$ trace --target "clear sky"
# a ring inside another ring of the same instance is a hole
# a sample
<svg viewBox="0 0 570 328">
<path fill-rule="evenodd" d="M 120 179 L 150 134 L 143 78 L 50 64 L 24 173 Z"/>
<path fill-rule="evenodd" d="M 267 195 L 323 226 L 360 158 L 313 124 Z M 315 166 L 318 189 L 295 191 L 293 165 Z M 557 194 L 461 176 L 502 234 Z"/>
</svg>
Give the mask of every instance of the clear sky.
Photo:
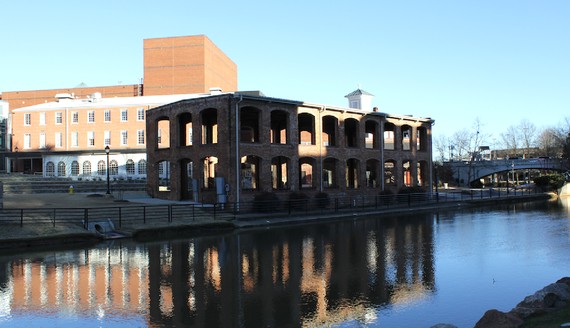
<svg viewBox="0 0 570 328">
<path fill-rule="evenodd" d="M 138 83 L 143 75 L 143 38 L 205 34 L 238 65 L 239 90 L 260 90 L 268 96 L 338 106 L 347 106 L 345 95 L 359 87 L 375 95 L 373 103 L 383 112 L 435 118 L 434 134 L 451 136 L 455 131 L 470 128 L 478 117 L 485 131 L 498 137 L 510 125 L 516 125 L 526 118 L 539 127 L 555 126 L 570 113 L 570 0 L 476 0 L 389 1 L 385 0 L 322 1 L 303 0 L 275 1 L 226 1 L 166 0 L 160 1 L 100 0 L 96 1 L 28 0 L 4 2 L 1 7 L 0 92 L 73 87 L 83 83 L 91 86 Z"/>
</svg>

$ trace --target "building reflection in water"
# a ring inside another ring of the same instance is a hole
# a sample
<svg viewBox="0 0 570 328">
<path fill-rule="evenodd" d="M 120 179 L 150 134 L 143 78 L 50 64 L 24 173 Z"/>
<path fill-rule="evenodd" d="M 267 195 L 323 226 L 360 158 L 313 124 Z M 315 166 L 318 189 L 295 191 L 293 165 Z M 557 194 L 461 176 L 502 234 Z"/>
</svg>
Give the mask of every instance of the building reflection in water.
<svg viewBox="0 0 570 328">
<path fill-rule="evenodd" d="M 318 326 L 350 321 L 377 322 L 379 310 L 386 306 L 410 303 L 420 300 L 434 291 L 433 218 L 431 214 L 415 218 L 390 218 L 359 220 L 284 229 L 273 229 L 180 241 L 139 244 L 127 241 L 86 250 L 35 254 L 16 259 L 3 257 L 0 270 L 0 317 L 9 318 L 18 314 L 41 317 L 53 314 L 120 321 L 137 320 L 148 325 L 243 326 Z"/>
</svg>

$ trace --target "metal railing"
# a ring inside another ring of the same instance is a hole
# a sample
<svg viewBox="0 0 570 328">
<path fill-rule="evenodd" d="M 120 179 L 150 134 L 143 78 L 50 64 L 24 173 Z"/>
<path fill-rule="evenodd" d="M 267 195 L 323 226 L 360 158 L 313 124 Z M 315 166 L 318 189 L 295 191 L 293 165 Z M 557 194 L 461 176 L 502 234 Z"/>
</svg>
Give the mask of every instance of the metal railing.
<svg viewBox="0 0 570 328">
<path fill-rule="evenodd" d="M 44 208 L 22 209 L 0 209 L 0 224 L 13 224 L 22 227 L 26 225 L 45 224 L 54 226 L 59 225 L 75 225 L 87 229 L 90 222 L 111 220 L 117 228 L 130 228 L 176 224 L 187 224 L 209 222 L 225 220 L 249 220 L 334 213 L 341 214 L 345 212 L 370 212 L 384 209 L 403 208 L 426 205 L 435 205 L 439 203 L 463 201 L 479 199 L 494 199 L 535 194 L 539 192 L 534 189 L 495 189 L 451 190 L 444 190 L 432 193 L 417 193 L 382 195 L 378 194 L 374 195 L 364 194 L 356 196 L 336 197 L 318 197 L 290 200 L 283 200 L 279 199 L 236 203 L 144 205 L 133 205 L 87 208 Z"/>
</svg>

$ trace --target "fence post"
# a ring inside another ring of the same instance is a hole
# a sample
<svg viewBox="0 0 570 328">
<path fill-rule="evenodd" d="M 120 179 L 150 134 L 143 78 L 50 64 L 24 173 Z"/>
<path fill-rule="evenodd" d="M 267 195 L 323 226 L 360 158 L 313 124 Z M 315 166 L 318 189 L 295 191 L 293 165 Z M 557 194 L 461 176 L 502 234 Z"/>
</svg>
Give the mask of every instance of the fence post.
<svg viewBox="0 0 570 328">
<path fill-rule="evenodd" d="M 143 206 L 143 224 L 146 224 L 146 206 Z"/>
<path fill-rule="evenodd" d="M 23 209 L 21 209 L 20 212 L 20 226 L 23 227 Z"/>
<path fill-rule="evenodd" d="M 480 194 L 480 198 L 483 199 L 483 191 L 481 188 Z"/>
<path fill-rule="evenodd" d="M 168 222 L 171 223 L 172 223 L 172 205 L 168 205 Z"/>
<path fill-rule="evenodd" d="M 214 221 L 216 219 L 216 215 L 217 203 L 214 203 Z"/>
<path fill-rule="evenodd" d="M 84 210 L 84 229 L 88 230 L 88 210 L 86 207 Z"/>
<path fill-rule="evenodd" d="M 193 204 L 191 204 L 192 208 L 192 216 L 194 222 L 195 220 L 195 205 Z"/>
<path fill-rule="evenodd" d="M 56 210 L 54 207 L 53 212 L 53 227 L 55 227 L 56 215 Z"/>
<path fill-rule="evenodd" d="M 119 207 L 119 227 L 123 226 L 122 225 L 122 209 L 123 208 Z"/>
</svg>

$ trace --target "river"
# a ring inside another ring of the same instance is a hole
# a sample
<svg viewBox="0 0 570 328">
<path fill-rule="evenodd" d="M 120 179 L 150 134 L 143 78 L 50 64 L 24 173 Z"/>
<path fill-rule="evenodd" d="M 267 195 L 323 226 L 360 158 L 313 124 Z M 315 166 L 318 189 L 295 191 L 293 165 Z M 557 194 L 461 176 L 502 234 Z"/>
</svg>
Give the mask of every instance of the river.
<svg viewBox="0 0 570 328">
<path fill-rule="evenodd" d="M 137 243 L 130 240 L 117 240 L 100 244 L 91 248 L 0 255 L 0 326 L 43 327 L 54 326 L 77 327 L 396 327 L 426 327 L 443 322 L 471 328 L 487 309 L 495 308 L 507 312 L 526 296 L 564 276 L 570 276 L 570 211 L 566 202 L 537 202 L 493 207 L 443 211 L 402 216 L 354 217 L 343 221 L 257 229 L 176 240 Z"/>
</svg>

